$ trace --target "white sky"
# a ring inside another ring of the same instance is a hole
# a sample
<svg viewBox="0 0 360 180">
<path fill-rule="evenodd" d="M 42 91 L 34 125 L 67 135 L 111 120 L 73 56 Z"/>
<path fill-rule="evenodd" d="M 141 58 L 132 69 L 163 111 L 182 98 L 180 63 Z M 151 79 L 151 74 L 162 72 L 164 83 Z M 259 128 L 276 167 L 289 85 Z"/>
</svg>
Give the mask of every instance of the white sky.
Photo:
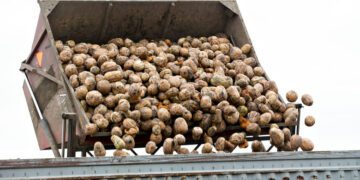
<svg viewBox="0 0 360 180">
<path fill-rule="evenodd" d="M 360 149 L 360 144 L 358 140 L 360 136 L 360 120 L 359 115 L 360 111 L 360 10 L 360 0 L 303 0 L 299 1 L 277 0 L 238 0 L 238 4 L 259 59 L 271 79 L 276 81 L 283 96 L 287 90 L 294 89 L 300 94 L 309 93 L 313 96 L 315 102 L 313 106 L 303 109 L 302 117 L 310 114 L 315 116 L 317 120 L 315 126 L 311 128 L 304 126 L 302 118 L 301 136 L 312 138 L 315 144 L 315 150 L 353 150 Z M 30 52 L 31 47 L 39 12 L 39 7 L 35 0 L 19 0 L 15 1 L 7 1 L 1 4 L 0 9 L 1 24 L 0 29 L 0 47 L 2 67 L 0 71 L 0 118 L 0 159 L 53 157 L 50 151 L 40 151 L 37 142 L 22 90 L 23 74 L 19 72 L 20 63 L 27 57 Z"/>
</svg>

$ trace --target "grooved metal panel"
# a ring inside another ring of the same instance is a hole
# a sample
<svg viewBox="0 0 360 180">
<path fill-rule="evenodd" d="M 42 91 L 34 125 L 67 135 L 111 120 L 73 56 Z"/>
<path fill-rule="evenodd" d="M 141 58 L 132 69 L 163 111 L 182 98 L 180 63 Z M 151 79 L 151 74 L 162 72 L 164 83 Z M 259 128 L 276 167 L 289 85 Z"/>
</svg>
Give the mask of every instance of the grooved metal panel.
<svg viewBox="0 0 360 180">
<path fill-rule="evenodd" d="M 302 179 L 306 180 L 311 179 L 330 179 L 359 180 L 360 162 L 360 151 L 338 151 L 330 152 L 327 151 L 323 152 L 287 152 L 265 153 L 233 154 L 172 155 L 162 156 L 143 156 L 121 157 L 86 158 L 46 159 L 12 160 L 4 160 L 0 161 L 0 179 L 20 179 L 24 178 L 33 179 L 92 179 L 96 178 L 115 179 L 169 179 L 173 180 L 182 179 L 194 179 L 198 180 L 205 179 L 282 179 Z"/>
</svg>

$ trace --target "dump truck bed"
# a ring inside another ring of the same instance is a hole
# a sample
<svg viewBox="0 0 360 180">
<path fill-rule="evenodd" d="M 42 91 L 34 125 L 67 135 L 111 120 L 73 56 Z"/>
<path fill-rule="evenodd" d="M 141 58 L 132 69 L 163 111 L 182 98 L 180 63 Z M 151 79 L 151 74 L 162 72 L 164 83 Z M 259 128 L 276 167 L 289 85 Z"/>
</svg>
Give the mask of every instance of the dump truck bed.
<svg viewBox="0 0 360 180">
<path fill-rule="evenodd" d="M 4 160 L 0 161 L 0 179 L 21 179 L 25 178 L 32 179 L 97 179 L 101 178 L 110 179 L 307 179 L 344 179 L 348 180 L 353 179 L 360 179 L 359 173 L 360 169 L 360 151 L 321 151 L 317 152 L 289 152 L 238 154 L 202 154 L 155 156 L 108 157 L 90 158 L 66 158 L 44 159 Z"/>
</svg>

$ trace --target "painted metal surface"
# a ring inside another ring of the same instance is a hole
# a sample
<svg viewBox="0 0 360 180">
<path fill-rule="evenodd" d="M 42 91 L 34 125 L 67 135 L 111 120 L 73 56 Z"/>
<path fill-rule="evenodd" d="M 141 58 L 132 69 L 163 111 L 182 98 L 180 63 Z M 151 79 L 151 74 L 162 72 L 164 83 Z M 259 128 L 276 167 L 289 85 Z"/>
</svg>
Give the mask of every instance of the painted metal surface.
<svg viewBox="0 0 360 180">
<path fill-rule="evenodd" d="M 96 179 L 100 178 L 109 179 L 306 179 L 315 179 L 319 180 L 324 179 L 333 179 L 356 180 L 360 179 L 359 173 L 360 169 L 360 151 L 340 151 L 328 152 L 290 152 L 268 153 L 234 154 L 201 154 L 157 156 L 117 157 L 87 158 L 67 158 L 45 159 L 13 160 L 6 160 L 0 161 L 0 179 L 17 179 L 21 178 L 36 179 Z"/>
</svg>

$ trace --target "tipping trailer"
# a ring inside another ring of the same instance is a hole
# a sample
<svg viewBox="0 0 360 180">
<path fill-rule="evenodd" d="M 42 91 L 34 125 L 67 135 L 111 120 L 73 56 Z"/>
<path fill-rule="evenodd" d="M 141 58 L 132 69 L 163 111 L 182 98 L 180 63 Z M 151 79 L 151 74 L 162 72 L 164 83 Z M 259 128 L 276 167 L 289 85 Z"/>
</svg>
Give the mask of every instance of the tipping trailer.
<svg viewBox="0 0 360 180">
<path fill-rule="evenodd" d="M 167 38 L 172 40 L 186 36 L 209 36 L 218 33 L 224 33 L 229 36 L 233 44 L 240 45 L 251 42 L 235 0 L 158 0 L 154 1 L 106 0 L 78 0 L 74 1 L 62 0 L 39 0 L 41 11 L 31 52 L 29 56 L 20 66 L 26 77 L 23 88 L 40 149 L 52 149 L 56 158 L 64 154 L 64 149 L 67 148 L 67 156 L 74 157 L 76 151 L 81 151 L 83 156 L 92 148 L 95 141 L 102 141 L 107 149 L 114 148 L 109 137 L 111 132 L 100 132 L 91 136 L 85 134 L 84 130 L 86 125 L 90 122 L 75 95 L 58 58 L 57 51 L 54 44 L 55 40 L 64 40 L 72 39 L 78 42 L 103 43 L 114 37 L 127 37 L 136 41 L 143 38 L 152 39 Z M 136 136 L 136 147 L 144 147 L 147 139 L 148 134 L 142 132 Z M 228 137 L 232 133 L 240 130 L 238 125 L 228 126 L 226 131 L 218 136 Z M 248 140 L 258 139 L 263 140 L 269 140 L 268 129 L 263 127 L 262 135 L 256 137 L 248 136 Z M 299 124 L 290 128 L 292 134 L 299 134 Z M 258 60 L 254 50 L 249 55 Z M 188 144 L 200 144 L 202 143 L 187 141 Z M 279 123 L 280 128 L 285 125 L 283 123 Z M 299 112 L 302 106 L 298 105 Z M 61 147 L 62 153 L 58 152 Z"/>
<path fill-rule="evenodd" d="M 109 141 L 109 132 L 100 132 L 93 136 L 85 136 L 84 127 L 89 121 L 79 104 L 58 60 L 57 52 L 54 46 L 55 39 L 101 43 L 113 37 L 127 37 L 137 40 L 143 38 L 166 38 L 175 39 L 182 36 L 204 36 L 211 35 L 221 32 L 227 34 L 235 45 L 251 43 L 235 0 L 134 0 L 39 0 L 41 11 L 31 52 L 29 56 L 20 66 L 26 77 L 23 88 L 40 149 L 52 149 L 55 157 L 64 156 L 64 151 L 66 147 L 68 158 L 0 160 L 0 179 L 281 179 L 285 180 L 294 179 L 360 179 L 360 151 L 308 152 L 289 152 L 238 154 L 193 154 L 185 155 L 110 157 L 91 158 L 87 157 L 75 158 L 75 151 L 81 151 L 83 157 L 92 148 L 93 142 L 98 140 Z M 255 139 L 268 140 L 269 136 L 264 131 L 260 137 L 247 136 L 249 140 Z M 144 147 L 144 141 L 140 138 L 146 136 L 140 134 L 136 140 L 138 147 Z M 299 134 L 299 124 L 291 128 L 291 134 Z M 234 126 L 227 129 L 228 133 L 239 130 Z M 255 51 L 251 51 L 251 56 L 257 59 Z M 108 141 L 107 149 L 113 147 Z M 298 105 L 299 112 L 302 105 Z M 61 154 L 58 149 L 63 149 Z"/>
</svg>

